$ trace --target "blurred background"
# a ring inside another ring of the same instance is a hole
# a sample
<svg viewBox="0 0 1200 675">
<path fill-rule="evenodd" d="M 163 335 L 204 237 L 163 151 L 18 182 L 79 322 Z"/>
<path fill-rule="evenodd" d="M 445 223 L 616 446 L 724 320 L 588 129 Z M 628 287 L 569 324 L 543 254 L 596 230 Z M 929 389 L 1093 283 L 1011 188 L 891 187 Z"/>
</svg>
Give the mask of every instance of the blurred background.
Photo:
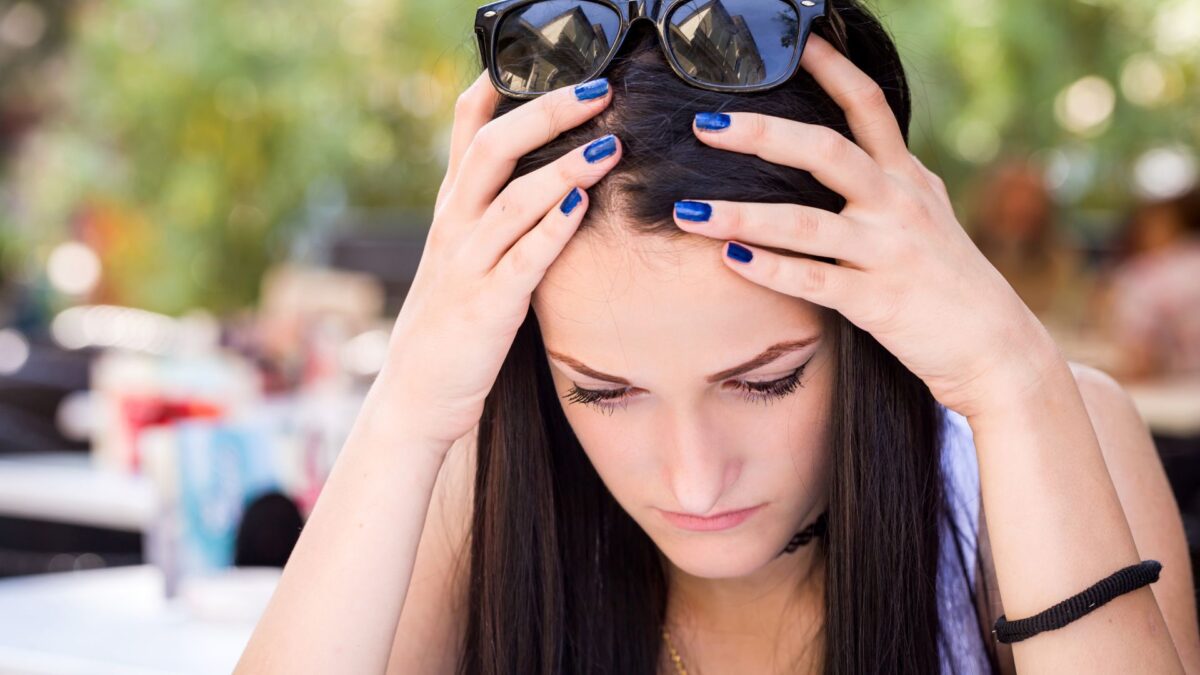
<svg viewBox="0 0 1200 675">
<path fill-rule="evenodd" d="M 0 673 L 226 673 L 232 668 L 382 360 L 390 325 L 416 268 L 445 163 L 454 100 L 480 69 L 470 28 L 477 2 L 384 0 L 123 0 L 0 0 Z M 1123 381 L 1153 433 L 1185 521 L 1194 562 L 1200 547 L 1200 76 L 1200 0 L 871 0 L 905 57 L 914 94 L 913 150 L 946 181 L 970 235 L 1054 334 L 1068 358 L 1101 368 Z"/>
</svg>

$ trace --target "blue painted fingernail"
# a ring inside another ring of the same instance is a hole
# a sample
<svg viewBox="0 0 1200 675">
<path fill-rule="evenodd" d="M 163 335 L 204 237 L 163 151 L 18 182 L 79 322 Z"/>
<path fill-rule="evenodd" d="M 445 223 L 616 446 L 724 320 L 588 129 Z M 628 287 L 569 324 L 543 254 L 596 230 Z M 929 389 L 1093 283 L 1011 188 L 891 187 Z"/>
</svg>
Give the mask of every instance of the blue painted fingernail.
<svg viewBox="0 0 1200 675">
<path fill-rule="evenodd" d="M 574 89 L 575 95 L 579 101 L 587 101 L 602 97 L 608 92 L 609 86 L 609 82 L 607 78 L 600 78 L 577 85 Z"/>
<path fill-rule="evenodd" d="M 695 122 L 697 127 L 702 130 L 709 131 L 718 131 L 723 130 L 729 127 L 731 123 L 731 118 L 728 114 L 722 113 L 714 113 L 702 112 L 695 115 Z"/>
<path fill-rule="evenodd" d="M 729 242 L 727 249 L 727 256 L 742 263 L 747 263 L 751 261 L 753 256 L 752 252 L 743 246 L 733 242 Z"/>
<path fill-rule="evenodd" d="M 689 200 L 675 201 L 675 212 L 676 216 L 683 220 L 698 222 L 705 222 L 709 220 L 712 212 L 712 208 L 710 204 L 703 202 Z"/>
<path fill-rule="evenodd" d="M 572 188 L 571 192 L 567 195 L 561 204 L 560 207 L 561 212 L 565 215 L 569 215 L 582 201 L 582 196 L 581 191 L 577 188 Z"/>
<path fill-rule="evenodd" d="M 594 163 L 610 156 L 616 151 L 616 137 L 610 134 L 595 141 L 594 141 L 585 148 L 584 155 L 585 159 L 590 163 Z"/>
</svg>

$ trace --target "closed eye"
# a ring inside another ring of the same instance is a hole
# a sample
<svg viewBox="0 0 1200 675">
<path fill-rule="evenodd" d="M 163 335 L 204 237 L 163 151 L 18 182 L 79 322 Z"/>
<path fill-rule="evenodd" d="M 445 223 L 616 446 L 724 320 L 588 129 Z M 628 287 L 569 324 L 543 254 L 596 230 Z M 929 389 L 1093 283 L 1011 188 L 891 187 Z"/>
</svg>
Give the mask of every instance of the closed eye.
<svg viewBox="0 0 1200 675">
<path fill-rule="evenodd" d="M 730 380 L 731 385 L 742 392 L 745 400 L 753 402 L 768 402 L 774 399 L 782 398 L 794 392 L 797 388 L 803 386 L 799 380 L 811 359 L 787 375 L 779 379 L 763 382 L 757 382 L 742 380 Z M 630 387 L 607 390 L 586 389 L 574 384 L 563 397 L 571 403 L 580 403 L 591 406 L 610 414 L 628 405 Z"/>
</svg>

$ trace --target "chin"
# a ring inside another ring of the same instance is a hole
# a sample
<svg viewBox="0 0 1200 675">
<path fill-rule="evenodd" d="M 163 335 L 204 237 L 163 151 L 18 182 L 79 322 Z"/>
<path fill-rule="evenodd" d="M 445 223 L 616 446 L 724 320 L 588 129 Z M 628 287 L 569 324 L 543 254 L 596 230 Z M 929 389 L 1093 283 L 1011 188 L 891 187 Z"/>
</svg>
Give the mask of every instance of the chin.
<svg viewBox="0 0 1200 675">
<path fill-rule="evenodd" d="M 662 553 L 674 565 L 685 573 L 696 577 L 710 579 L 725 579 L 749 576 L 771 562 L 786 544 L 786 540 L 777 546 L 769 544 L 774 539 L 748 531 L 736 534 L 702 533 L 678 533 L 651 537 Z"/>
</svg>

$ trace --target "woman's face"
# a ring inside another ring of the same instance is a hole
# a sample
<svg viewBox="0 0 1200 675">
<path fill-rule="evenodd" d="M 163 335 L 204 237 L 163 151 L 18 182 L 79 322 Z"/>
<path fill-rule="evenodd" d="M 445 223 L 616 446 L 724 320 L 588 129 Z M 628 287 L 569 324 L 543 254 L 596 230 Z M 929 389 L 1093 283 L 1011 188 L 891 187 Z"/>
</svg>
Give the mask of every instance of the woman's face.
<svg viewBox="0 0 1200 675">
<path fill-rule="evenodd" d="M 613 496 L 675 565 L 688 574 L 706 578 L 732 578 L 750 574 L 774 559 L 798 529 L 812 521 L 826 506 L 829 462 L 828 423 L 836 356 L 826 330 L 826 309 L 764 288 L 739 277 L 720 262 L 720 242 L 691 235 L 678 239 L 631 233 L 623 227 L 597 226 L 577 234 L 548 272 L 532 298 L 559 397 L 571 397 L 574 389 L 617 392 L 620 398 L 586 403 L 560 398 L 566 416 L 587 455 Z M 746 518 L 699 518 L 759 507 Z M 796 386 L 787 379 L 803 365 Z"/>
</svg>

